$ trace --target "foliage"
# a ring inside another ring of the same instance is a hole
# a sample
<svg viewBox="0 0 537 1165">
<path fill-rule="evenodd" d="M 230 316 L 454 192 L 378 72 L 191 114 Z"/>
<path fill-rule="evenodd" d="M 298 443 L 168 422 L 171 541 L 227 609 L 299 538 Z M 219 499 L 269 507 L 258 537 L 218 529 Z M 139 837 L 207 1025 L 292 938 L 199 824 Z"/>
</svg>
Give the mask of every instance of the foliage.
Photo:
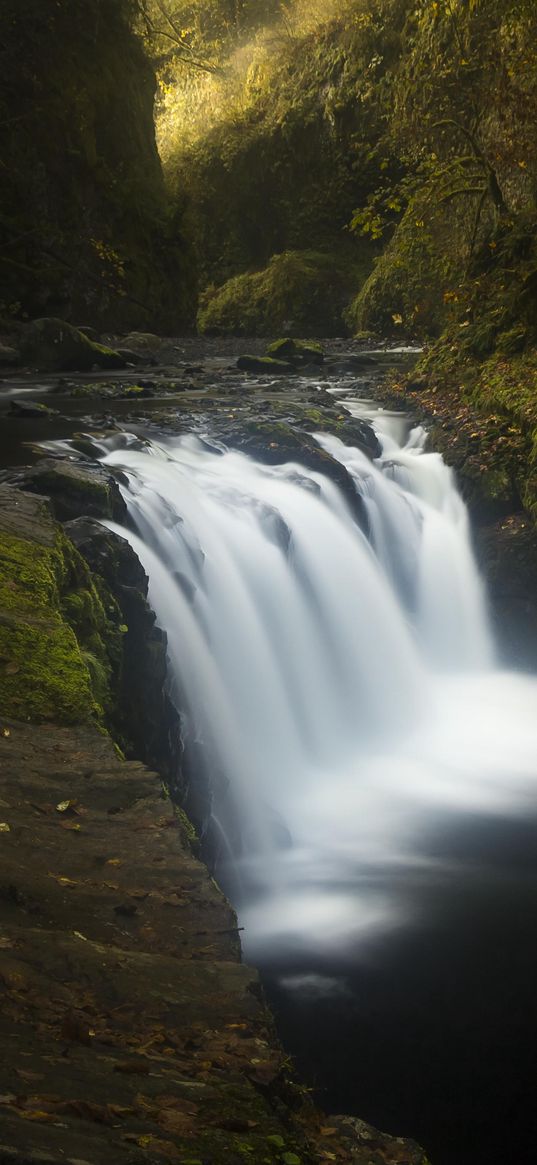
<svg viewBox="0 0 537 1165">
<path fill-rule="evenodd" d="M 202 297 L 198 324 L 201 332 L 232 332 L 236 334 L 272 336 L 282 332 L 293 336 L 324 335 L 339 335 L 342 330 L 342 311 L 349 298 L 352 287 L 364 280 L 364 267 L 337 254 L 308 251 L 292 251 L 273 256 L 265 269 L 236 276 L 219 288 L 209 288 Z"/>
<path fill-rule="evenodd" d="M 272 255 L 289 250 L 342 248 L 346 242 L 351 256 L 354 247 L 346 229 L 354 207 L 378 184 L 380 173 L 393 180 L 402 172 L 398 158 L 377 147 L 385 126 L 380 98 L 396 48 L 401 20 L 401 3 L 392 5 L 389 18 L 369 14 L 364 0 L 345 0 L 338 6 L 328 0 L 314 4 L 290 3 L 283 17 L 245 43 L 237 42 L 236 51 L 227 58 L 219 75 L 202 77 L 183 72 L 162 100 L 159 124 L 159 140 L 170 190 L 186 191 L 190 198 L 190 222 L 198 247 L 203 280 L 216 281 L 267 263 Z"/>
</svg>

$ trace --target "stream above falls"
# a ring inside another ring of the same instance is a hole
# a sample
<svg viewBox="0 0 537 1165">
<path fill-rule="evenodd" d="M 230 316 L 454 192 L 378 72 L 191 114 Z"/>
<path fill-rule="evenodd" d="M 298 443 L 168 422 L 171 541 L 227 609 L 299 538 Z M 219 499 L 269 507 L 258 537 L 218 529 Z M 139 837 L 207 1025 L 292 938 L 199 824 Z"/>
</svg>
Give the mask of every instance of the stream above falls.
<svg viewBox="0 0 537 1165">
<path fill-rule="evenodd" d="M 171 695 L 181 709 L 194 768 L 212 787 L 212 815 L 205 825 L 218 878 L 238 909 L 246 958 L 261 967 L 284 1039 L 327 1111 L 352 1111 L 389 1131 L 415 1137 L 427 1147 L 434 1165 L 476 1165 L 528 1159 L 536 1128 L 532 1107 L 537 1007 L 534 996 L 537 943 L 533 921 L 537 899 L 537 678 L 498 667 L 484 589 L 474 562 L 468 517 L 449 470 L 438 454 L 427 452 L 424 430 L 356 395 L 345 396 L 340 383 L 329 390 L 354 417 L 371 422 L 383 451 L 375 460 L 329 433 L 315 432 L 316 443 L 349 474 L 367 520 L 360 525 L 332 479 L 298 462 L 264 465 L 205 433 L 146 437 L 137 433 L 95 440 L 95 455 L 119 476 L 131 527 L 107 524 L 131 542 L 149 575 L 151 603 L 168 635 Z"/>
</svg>

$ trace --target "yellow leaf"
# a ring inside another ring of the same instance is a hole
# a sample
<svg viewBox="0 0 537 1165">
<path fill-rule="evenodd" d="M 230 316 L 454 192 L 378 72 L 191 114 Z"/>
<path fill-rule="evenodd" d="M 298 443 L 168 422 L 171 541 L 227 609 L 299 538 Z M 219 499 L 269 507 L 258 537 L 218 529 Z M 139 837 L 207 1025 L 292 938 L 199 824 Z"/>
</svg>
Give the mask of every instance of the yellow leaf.
<svg viewBox="0 0 537 1165">
<path fill-rule="evenodd" d="M 58 884 L 68 886 L 75 886 L 79 884 L 77 882 L 65 876 L 57 875 L 49 871 L 48 876 L 52 878 L 58 882 Z"/>
</svg>

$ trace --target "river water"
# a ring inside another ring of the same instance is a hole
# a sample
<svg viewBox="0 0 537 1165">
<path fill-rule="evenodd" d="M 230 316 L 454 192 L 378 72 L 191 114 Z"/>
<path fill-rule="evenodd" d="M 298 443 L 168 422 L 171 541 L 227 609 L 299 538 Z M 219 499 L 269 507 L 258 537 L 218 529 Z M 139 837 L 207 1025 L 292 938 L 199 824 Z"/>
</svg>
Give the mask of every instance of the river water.
<svg viewBox="0 0 537 1165">
<path fill-rule="evenodd" d="M 158 441 L 125 436 L 118 449 L 101 444 L 100 455 L 121 478 L 134 531 L 114 528 L 132 543 L 150 578 L 150 601 L 168 635 L 171 693 L 185 713 L 188 736 L 211 777 L 214 792 L 210 830 L 217 876 L 238 908 L 246 958 L 261 968 L 287 1044 L 327 1110 L 352 1111 L 389 1131 L 421 1139 L 436 1165 L 529 1164 L 537 1131 L 533 1100 L 537 1015 L 533 980 L 537 966 L 537 678 L 499 669 L 487 615 L 486 597 L 474 562 L 467 514 L 450 472 L 438 454 L 427 452 L 424 431 L 357 399 L 345 402 L 353 414 L 371 419 L 383 451 L 375 463 L 333 436 L 316 434 L 319 444 L 345 466 L 362 498 L 368 526 L 362 530 L 331 479 L 297 464 L 267 466 L 195 434 Z"/>
</svg>

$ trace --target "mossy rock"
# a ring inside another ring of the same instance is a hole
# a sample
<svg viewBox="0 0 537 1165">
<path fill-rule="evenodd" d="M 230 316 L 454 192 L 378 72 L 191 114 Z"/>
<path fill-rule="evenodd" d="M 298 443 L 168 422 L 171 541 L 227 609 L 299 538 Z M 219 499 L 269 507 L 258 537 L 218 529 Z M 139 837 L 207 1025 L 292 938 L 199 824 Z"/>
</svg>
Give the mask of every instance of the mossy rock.
<svg viewBox="0 0 537 1165">
<path fill-rule="evenodd" d="M 143 332 L 130 332 L 122 341 L 122 347 L 125 349 L 132 349 L 134 352 L 152 355 L 159 350 L 163 342 L 162 338 L 156 334 Z"/>
<path fill-rule="evenodd" d="M 84 721 L 97 712 L 90 676 L 73 630 L 61 613 L 60 591 L 67 573 L 63 535 L 54 530 L 42 503 L 35 499 L 34 520 L 42 523 L 42 537 L 20 537 L 4 527 L 10 523 L 1 522 L 0 537 L 0 704 L 5 715 L 22 719 L 53 720 L 64 723 Z M 20 505 L 16 492 L 3 489 L 2 494 L 3 507 Z"/>
<path fill-rule="evenodd" d="M 107 587 L 98 576 L 92 577 L 86 563 L 61 528 L 55 524 L 44 500 L 4 485 L 0 490 L 0 704 L 4 715 L 18 719 L 69 724 L 95 719 L 107 721 L 114 711 L 115 694 L 122 656 L 121 618 L 118 606 Z"/>
<path fill-rule="evenodd" d="M 123 369 L 127 363 L 119 353 L 91 340 L 83 333 L 65 321 L 54 318 L 36 319 L 28 326 L 23 335 L 21 346 L 21 354 L 24 361 L 33 366 L 39 371 L 88 371 L 94 367 L 112 369 Z"/>
<path fill-rule="evenodd" d="M 453 240 L 454 236 L 449 211 L 435 213 L 427 203 L 423 206 L 414 199 L 392 237 L 376 262 L 371 273 L 345 312 L 345 319 L 352 333 L 361 337 L 372 332 L 380 335 L 406 338 L 417 336 L 435 336 L 440 334 L 446 322 L 446 307 L 445 296 L 454 282 L 460 282 L 460 261 L 454 241 L 451 255 L 445 253 L 445 236 Z"/>
<path fill-rule="evenodd" d="M 342 313 L 351 293 L 362 281 L 354 264 L 340 255 L 309 251 L 289 251 L 273 256 L 265 269 L 235 276 L 219 288 L 207 290 L 202 298 L 202 304 L 198 319 L 199 330 L 203 333 L 226 333 L 265 336 L 286 332 L 290 336 L 340 335 L 345 330 Z"/>
<path fill-rule="evenodd" d="M 301 341 L 290 338 L 284 338 L 272 342 L 266 349 L 266 356 L 275 359 L 283 359 L 298 367 L 306 365 L 322 365 L 324 361 L 324 356 L 321 345 L 313 341 Z"/>
<path fill-rule="evenodd" d="M 245 355 L 238 358 L 237 363 L 237 369 L 259 375 L 294 375 L 296 371 L 294 364 L 286 361 L 266 356 L 259 356 Z"/>
<path fill-rule="evenodd" d="M 86 515 L 102 518 L 113 518 L 121 520 L 125 513 L 125 506 L 116 482 L 104 469 L 98 466 L 93 467 L 45 458 L 25 473 L 22 480 L 25 489 L 50 498 L 57 518 L 63 522 L 79 516 Z"/>
<path fill-rule="evenodd" d="M 58 411 L 51 408 L 40 402 L 26 399 L 21 401 L 17 400 L 11 401 L 8 410 L 8 415 L 20 418 L 51 417 L 58 415 Z"/>
</svg>

